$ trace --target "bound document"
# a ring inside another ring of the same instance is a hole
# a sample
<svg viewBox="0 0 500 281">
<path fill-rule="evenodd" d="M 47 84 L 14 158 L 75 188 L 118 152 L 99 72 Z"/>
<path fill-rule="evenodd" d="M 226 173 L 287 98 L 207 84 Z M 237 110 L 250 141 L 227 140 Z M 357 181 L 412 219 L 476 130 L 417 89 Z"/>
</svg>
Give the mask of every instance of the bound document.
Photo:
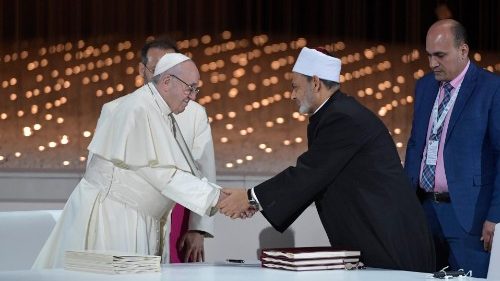
<svg viewBox="0 0 500 281">
<path fill-rule="evenodd" d="M 301 247 L 297 248 L 287 248 L 263 249 L 261 255 L 262 267 L 274 268 L 297 271 L 314 270 L 339 269 L 350 269 L 362 267 L 363 265 L 360 261 L 360 251 L 354 251 L 338 250 L 331 247 Z"/>
<path fill-rule="evenodd" d="M 140 255 L 128 253 L 109 251 L 94 251 L 89 250 L 85 251 L 65 251 L 65 259 L 64 268 L 68 270 L 85 271 L 98 273 L 117 274 L 144 273 L 160 272 L 160 256 L 144 255 Z"/>
</svg>

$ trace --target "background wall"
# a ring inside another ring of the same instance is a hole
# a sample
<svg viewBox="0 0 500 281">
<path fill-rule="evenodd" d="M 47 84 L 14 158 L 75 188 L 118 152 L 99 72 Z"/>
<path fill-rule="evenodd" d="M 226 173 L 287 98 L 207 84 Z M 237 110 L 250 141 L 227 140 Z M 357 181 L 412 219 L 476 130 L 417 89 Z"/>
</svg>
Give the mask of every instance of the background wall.
<svg viewBox="0 0 500 281">
<path fill-rule="evenodd" d="M 452 17 L 464 23 L 469 31 L 473 49 L 498 50 L 500 46 L 498 32 L 500 8 L 500 2 L 495 0 L 379 0 L 375 1 L 359 0 L 306 1 L 296 0 L 213 0 L 209 1 L 189 0 L 111 0 L 107 1 L 93 0 L 36 0 L 0 0 L 0 40 L 17 44 L 26 39 L 42 39 L 46 41 L 55 41 L 114 35 L 125 35 L 129 37 L 142 37 L 146 35 L 165 33 L 187 37 L 218 33 L 227 30 L 249 35 L 261 33 L 294 37 L 299 36 L 311 36 L 335 39 L 379 40 L 390 43 L 422 44 L 428 27 L 439 17 Z"/>
</svg>

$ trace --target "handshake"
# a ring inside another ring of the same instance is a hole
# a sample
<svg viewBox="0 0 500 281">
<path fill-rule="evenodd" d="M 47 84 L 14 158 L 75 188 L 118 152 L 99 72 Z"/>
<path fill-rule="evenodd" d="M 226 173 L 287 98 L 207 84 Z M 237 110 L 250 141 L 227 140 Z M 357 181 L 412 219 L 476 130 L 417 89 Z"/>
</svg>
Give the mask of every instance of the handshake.
<svg viewBox="0 0 500 281">
<path fill-rule="evenodd" d="M 219 210 L 219 212 L 233 219 L 239 218 L 241 219 L 250 218 L 259 210 L 252 206 L 249 202 L 246 189 L 236 188 L 223 188 L 221 190 L 217 205 L 216 206 Z"/>
</svg>

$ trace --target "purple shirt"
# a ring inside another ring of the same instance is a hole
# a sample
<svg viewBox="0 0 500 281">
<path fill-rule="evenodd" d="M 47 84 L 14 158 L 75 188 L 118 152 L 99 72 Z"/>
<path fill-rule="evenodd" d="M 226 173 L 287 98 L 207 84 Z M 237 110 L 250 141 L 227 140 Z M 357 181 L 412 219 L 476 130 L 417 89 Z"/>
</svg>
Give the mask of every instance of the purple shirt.
<svg viewBox="0 0 500 281">
<path fill-rule="evenodd" d="M 450 108 L 445 119 L 443 123 L 443 127 L 439 143 L 437 159 L 435 174 L 435 185 L 434 192 L 448 192 L 448 187 L 445 170 L 444 163 L 443 150 L 445 142 L 450 117 L 453 110 L 454 103 Z M 452 96 L 458 94 L 457 90 L 461 85 L 463 81 L 470 64 L 470 61 L 469 61 L 463 71 L 454 79 L 450 83 L 453 87 L 451 94 Z M 423 168 L 426 160 L 427 146 L 430 135 L 435 117 L 431 114 L 429 122 L 426 141 L 426 145 L 423 154 L 424 156 L 422 160 L 420 172 L 420 178 L 421 180 Z M 441 83 L 438 94 L 440 99 L 438 101 L 440 104 L 444 96 L 444 90 L 443 83 Z"/>
</svg>

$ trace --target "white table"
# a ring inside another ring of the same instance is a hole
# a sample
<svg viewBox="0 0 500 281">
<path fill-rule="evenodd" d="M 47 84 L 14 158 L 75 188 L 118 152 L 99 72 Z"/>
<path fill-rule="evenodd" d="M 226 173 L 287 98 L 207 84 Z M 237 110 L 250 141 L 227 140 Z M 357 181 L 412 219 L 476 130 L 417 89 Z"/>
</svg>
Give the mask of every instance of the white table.
<svg viewBox="0 0 500 281">
<path fill-rule="evenodd" d="M 413 272 L 372 269 L 345 271 L 347 270 L 332 270 L 308 272 L 293 272 L 281 270 L 269 269 L 248 265 L 244 266 L 216 264 L 174 264 L 172 265 L 163 265 L 161 273 L 116 275 L 100 274 L 83 272 L 69 271 L 61 269 L 33 271 L 6 271 L 0 272 L 0 280 L 3 281 L 60 281 L 99 281 L 104 280 L 135 281 L 139 280 L 150 281 L 179 281 L 184 280 L 195 281 L 199 280 L 214 281 L 275 281 L 279 280 L 294 281 L 359 281 L 363 280 L 376 281 L 409 281 L 440 280 L 442 279 L 433 279 L 430 274 Z M 464 278 L 460 281 L 484 280 L 486 279 Z"/>
</svg>

